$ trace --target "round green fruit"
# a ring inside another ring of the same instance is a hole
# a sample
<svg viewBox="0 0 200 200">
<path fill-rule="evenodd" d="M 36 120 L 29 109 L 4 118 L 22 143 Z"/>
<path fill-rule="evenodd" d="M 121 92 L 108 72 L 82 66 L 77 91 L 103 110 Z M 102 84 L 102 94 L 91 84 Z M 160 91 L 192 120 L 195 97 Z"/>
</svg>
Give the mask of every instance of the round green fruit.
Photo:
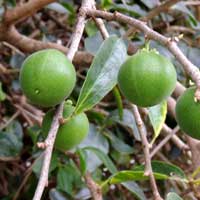
<svg viewBox="0 0 200 200">
<path fill-rule="evenodd" d="M 155 105 L 163 101 L 166 97 L 170 96 L 174 89 L 176 84 L 176 72 L 174 67 L 172 63 L 167 59 L 163 56 L 159 54 L 154 50 L 148 51 L 150 50 L 143 49 L 127 59 L 127 60 L 121 67 L 119 71 L 118 77 L 118 81 L 119 87 L 124 96 L 131 102 L 139 106 L 143 107 L 147 107 Z"/>
<path fill-rule="evenodd" d="M 176 119 L 181 129 L 182 130 L 187 134 L 192 137 L 196 139 L 200 139 L 200 102 L 196 102 L 194 101 L 195 87 L 190 87 L 192 88 L 187 89 L 178 99 L 176 106 Z"/>
<path fill-rule="evenodd" d="M 30 101 L 32 103 L 43 107 L 47 107 L 54 106 L 58 104 L 70 95 L 75 85 L 76 79 L 76 73 L 73 65 L 67 58 L 64 54 L 57 50 L 53 49 L 48 49 L 46 50 L 42 50 L 32 54 L 25 60 L 20 71 L 20 83 L 22 90 L 25 95 Z"/>
<path fill-rule="evenodd" d="M 60 150 L 63 151 L 69 150 L 73 148 L 77 145 L 81 143 L 83 139 L 87 136 L 89 129 L 89 122 L 87 117 L 85 113 L 80 113 L 80 114 L 73 116 L 65 124 L 61 125 L 60 125 L 56 138 L 55 143 L 55 147 Z M 43 120 L 42 127 L 42 132 L 45 137 L 47 136 L 53 119 L 55 109 L 50 109 L 52 110 L 48 111 Z M 65 118 L 65 119 L 70 116 L 73 112 L 74 111 L 74 107 L 70 105 L 66 104 L 65 104 L 63 112 L 63 118 Z"/>
</svg>

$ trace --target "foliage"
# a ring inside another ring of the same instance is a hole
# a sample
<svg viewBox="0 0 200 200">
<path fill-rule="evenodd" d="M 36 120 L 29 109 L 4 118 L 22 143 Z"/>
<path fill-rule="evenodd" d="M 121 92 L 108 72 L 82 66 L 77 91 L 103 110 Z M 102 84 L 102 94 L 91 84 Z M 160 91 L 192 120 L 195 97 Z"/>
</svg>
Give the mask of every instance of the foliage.
<svg viewBox="0 0 200 200">
<path fill-rule="evenodd" d="M 88 19 L 83 37 L 80 46 L 80 51 L 94 56 L 91 65 L 87 62 L 75 65 L 77 76 L 76 86 L 69 98 L 75 106 L 75 114 L 86 112 L 90 122 L 90 126 L 88 135 L 81 144 L 67 152 L 62 152 L 55 149 L 52 156 L 49 173 L 49 184 L 42 198 L 53 200 L 90 199 L 91 195 L 83 178 L 89 172 L 94 180 L 101 188 L 105 199 L 114 199 L 118 200 L 129 199 L 138 199 L 143 200 L 152 199 L 152 193 L 148 177 L 144 175 L 145 170 L 143 149 L 139 132 L 134 115 L 128 101 L 120 92 L 117 85 L 117 77 L 119 69 L 129 55 L 135 53 L 135 49 L 143 48 L 145 41 L 143 33 L 136 31 L 128 39 L 123 37 L 129 28 L 127 24 L 120 24 L 116 22 L 104 22 L 111 37 L 104 40 L 93 19 Z M 36 107 L 30 104 L 23 95 L 19 83 L 19 72 L 22 62 L 29 54 L 5 42 L 1 42 L 0 47 L 0 153 L 0 199 L 5 200 L 16 199 L 32 199 L 39 177 L 44 156 L 43 152 L 36 144 L 45 140 L 41 128 L 41 122 L 44 115 L 48 110 L 44 108 Z M 193 169 L 191 165 L 192 160 L 191 156 L 180 148 L 174 140 L 169 140 L 167 144 L 156 153 L 152 159 L 153 173 L 162 196 L 169 200 L 194 199 L 195 193 L 185 194 L 184 190 L 191 190 L 191 183 L 199 183 L 198 175 L 200 169 Z M 63 47 L 71 43 L 70 39 L 77 16 L 81 1 L 61 0 L 47 6 L 32 17 L 25 19 L 16 25 L 19 32 L 29 37 L 45 42 L 62 43 Z M 199 9 L 182 1 L 147 21 L 151 28 L 166 36 L 173 38 L 181 38 L 178 46 L 191 61 L 199 67 L 200 46 L 199 37 L 200 30 L 199 17 Z M 158 105 L 148 108 L 148 115 L 142 108 L 140 111 L 148 133 L 147 138 L 152 147 L 150 153 L 166 138 L 162 132 L 163 124 L 172 129 L 176 126 L 176 122 L 167 108 L 167 102 L 164 101 Z M 133 1 L 127 0 L 120 1 L 103 0 L 97 1 L 97 8 L 113 12 L 117 11 L 138 19 L 147 16 L 150 11 L 164 1 L 150 0 Z M 178 79 L 185 86 L 190 85 L 189 78 L 183 71 L 178 61 L 166 48 L 155 41 L 150 41 L 150 48 L 154 48 L 162 55 L 171 60 L 175 66 Z M 0 20 L 2 17 L 6 6 L 10 9 L 14 8 L 19 2 L 14 0 L 0 1 Z M 186 143 L 185 135 L 177 133 L 177 137 L 180 142 Z M 89 57 L 84 60 L 88 61 Z"/>
</svg>

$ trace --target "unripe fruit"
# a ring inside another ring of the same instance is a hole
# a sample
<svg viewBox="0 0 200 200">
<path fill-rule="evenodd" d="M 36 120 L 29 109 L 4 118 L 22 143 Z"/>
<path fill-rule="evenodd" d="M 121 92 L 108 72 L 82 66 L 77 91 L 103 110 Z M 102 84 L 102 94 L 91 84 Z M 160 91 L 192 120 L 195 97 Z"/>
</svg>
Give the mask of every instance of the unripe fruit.
<svg viewBox="0 0 200 200">
<path fill-rule="evenodd" d="M 57 50 L 53 49 L 48 49 L 46 50 L 42 50 L 32 54 L 25 60 L 20 71 L 20 83 L 22 90 L 25 95 L 30 101 L 32 103 L 40 106 L 47 107 L 54 106 L 58 104 L 70 95 L 75 85 L 76 79 L 76 73 L 73 65 L 67 58 L 64 54 Z"/>
<path fill-rule="evenodd" d="M 190 87 L 192 88 L 187 89 L 178 99 L 176 106 L 176 119 L 181 129 L 182 130 L 187 134 L 192 137 L 198 139 L 200 139 L 200 102 L 196 102 L 194 101 L 195 87 Z"/>
<path fill-rule="evenodd" d="M 143 49 L 127 59 L 127 60 L 121 67 L 118 76 L 118 81 L 119 87 L 124 96 L 131 102 L 139 106 L 144 107 L 152 106 L 158 104 L 169 96 L 170 96 L 174 89 L 176 84 L 176 72 L 174 67 L 172 63 L 167 59 L 163 56 L 159 54 L 154 50 L 148 51 L 150 50 Z"/>
<path fill-rule="evenodd" d="M 85 113 L 80 113 L 80 114 L 73 116 L 65 124 L 61 125 L 60 125 L 56 138 L 55 143 L 55 147 L 60 150 L 63 151 L 69 150 L 73 148 L 77 145 L 80 144 L 83 139 L 87 136 L 89 129 L 89 124 L 88 119 Z M 48 111 L 43 120 L 42 127 L 42 132 L 45 137 L 46 137 L 50 128 L 53 118 L 55 111 L 54 109 L 50 109 L 52 110 Z M 75 108 L 71 105 L 67 104 L 65 104 L 63 112 L 63 118 L 68 118 L 73 112 Z"/>
</svg>

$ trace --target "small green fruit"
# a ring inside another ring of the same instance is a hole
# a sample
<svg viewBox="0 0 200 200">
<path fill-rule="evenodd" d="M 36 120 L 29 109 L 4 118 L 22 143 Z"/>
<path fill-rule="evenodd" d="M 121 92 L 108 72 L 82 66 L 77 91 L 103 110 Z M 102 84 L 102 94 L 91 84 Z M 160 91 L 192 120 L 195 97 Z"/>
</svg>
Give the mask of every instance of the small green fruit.
<svg viewBox="0 0 200 200">
<path fill-rule="evenodd" d="M 195 87 L 190 87 L 192 88 L 187 89 L 178 99 L 176 106 L 176 119 L 181 129 L 187 134 L 192 137 L 196 139 L 200 139 L 200 102 L 196 102 L 194 101 Z"/>
<path fill-rule="evenodd" d="M 59 127 L 55 142 L 55 147 L 60 150 L 63 151 L 69 150 L 73 148 L 77 145 L 80 144 L 83 139 L 87 136 L 89 129 L 89 122 L 87 117 L 85 113 L 80 113 L 80 114 L 73 116 L 69 120 L 69 121 Z M 53 119 L 55 109 L 50 109 L 52 110 L 48 111 L 43 120 L 42 127 L 42 132 L 45 137 L 47 136 Z M 66 118 L 70 116 L 73 112 L 75 108 L 69 104 L 65 104 L 63 113 L 63 117 Z"/>
<path fill-rule="evenodd" d="M 176 72 L 174 67 L 172 63 L 167 59 L 163 56 L 159 54 L 154 50 L 149 51 L 145 49 L 138 52 L 134 55 L 128 58 L 126 62 L 121 66 L 118 76 L 118 81 L 119 87 L 124 96 L 131 102 L 139 106 L 143 107 L 147 107 L 152 106 L 158 104 L 169 96 L 170 96 L 174 89 L 176 84 Z"/>
<path fill-rule="evenodd" d="M 75 85 L 76 79 L 76 73 L 74 67 L 64 54 L 57 50 L 53 49 L 45 49 L 47 50 L 42 50 L 32 54 L 25 60 L 20 71 L 20 81 L 21 87 L 23 92 L 26 96 L 32 103 L 40 106 L 47 107 L 54 106 L 58 104 L 70 95 Z"/>
</svg>

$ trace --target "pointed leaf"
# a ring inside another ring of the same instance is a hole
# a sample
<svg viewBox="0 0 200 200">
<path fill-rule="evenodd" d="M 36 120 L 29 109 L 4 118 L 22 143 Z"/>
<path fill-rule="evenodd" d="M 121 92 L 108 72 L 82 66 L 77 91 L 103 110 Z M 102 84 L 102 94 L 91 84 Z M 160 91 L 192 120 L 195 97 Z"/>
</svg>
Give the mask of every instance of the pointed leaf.
<svg viewBox="0 0 200 200">
<path fill-rule="evenodd" d="M 122 39 L 120 39 L 116 36 L 111 36 L 103 42 L 95 57 L 89 70 L 88 71 L 87 76 L 83 85 L 76 107 L 75 112 L 78 113 L 82 112 L 91 108 L 95 105 L 109 92 L 110 92 L 117 82 L 117 77 L 119 69 L 122 64 L 125 60 L 127 55 L 126 51 L 127 52 L 125 44 Z"/>
<path fill-rule="evenodd" d="M 88 150 L 89 150 L 96 154 L 99 158 L 101 160 L 111 173 L 116 173 L 117 171 L 117 170 L 114 164 L 110 158 L 102 151 L 96 148 L 92 147 L 87 147 L 83 149 Z"/>
<path fill-rule="evenodd" d="M 0 101 L 4 101 L 6 98 L 6 94 L 3 92 L 2 87 L 2 83 L 0 81 Z"/>
<path fill-rule="evenodd" d="M 171 192 L 167 194 L 167 199 L 165 200 L 184 200 L 182 198 L 175 193 L 173 192 Z"/>
<path fill-rule="evenodd" d="M 154 136 L 152 141 L 151 144 L 153 144 L 156 139 L 159 135 L 166 118 L 167 110 L 167 103 L 168 102 L 164 101 L 163 102 L 159 104 L 149 108 L 149 117 L 154 130 Z"/>
</svg>

